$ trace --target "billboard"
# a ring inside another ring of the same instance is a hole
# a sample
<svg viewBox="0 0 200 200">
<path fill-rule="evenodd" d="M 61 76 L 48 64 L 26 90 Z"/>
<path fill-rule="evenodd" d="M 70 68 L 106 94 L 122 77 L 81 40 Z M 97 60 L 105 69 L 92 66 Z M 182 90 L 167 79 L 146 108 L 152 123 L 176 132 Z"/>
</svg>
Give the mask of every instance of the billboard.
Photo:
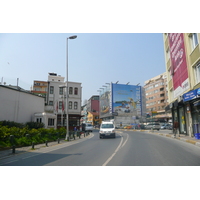
<svg viewBox="0 0 200 200">
<path fill-rule="evenodd" d="M 104 90 L 101 91 L 100 96 L 100 118 L 105 117 L 112 115 L 111 107 L 112 109 L 111 103 L 112 99 L 111 94 L 111 87 L 107 88 L 106 88 L 105 92 Z"/>
<path fill-rule="evenodd" d="M 132 118 L 137 118 L 137 116 L 141 116 L 142 112 L 142 95 L 141 86 L 130 85 L 120 84 L 113 84 L 112 82 L 112 105 L 111 109 L 112 113 L 117 113 L 118 116 L 132 116 Z"/>
<path fill-rule="evenodd" d="M 189 89 L 189 83 L 187 66 L 185 50 L 184 41 L 184 37 L 183 33 L 169 33 L 169 46 L 170 50 L 171 66 L 171 73 L 173 81 L 174 97 L 175 98 L 176 98 L 182 94 L 187 90 Z"/>
</svg>

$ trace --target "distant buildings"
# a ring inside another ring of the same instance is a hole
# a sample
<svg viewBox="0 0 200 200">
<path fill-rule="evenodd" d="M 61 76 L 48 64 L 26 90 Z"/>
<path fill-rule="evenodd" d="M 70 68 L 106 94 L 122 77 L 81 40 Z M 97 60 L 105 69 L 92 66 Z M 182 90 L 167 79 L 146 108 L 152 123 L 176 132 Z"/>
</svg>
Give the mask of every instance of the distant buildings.
<svg viewBox="0 0 200 200">
<path fill-rule="evenodd" d="M 125 125 L 132 125 L 140 123 L 138 122 L 142 122 L 145 120 L 146 112 L 146 105 L 145 92 L 143 87 L 136 85 L 121 84 L 113 83 L 107 83 L 107 86 L 103 87 L 105 88 L 100 88 L 99 93 L 100 91 L 100 119 L 104 121 L 110 120 L 114 121 L 115 125 L 119 127 L 121 127 Z"/>
<path fill-rule="evenodd" d="M 99 112 L 100 108 L 99 105 L 100 107 L 99 102 L 99 97 L 98 95 L 94 95 L 88 100 L 87 107 L 87 122 L 92 124 L 94 126 L 99 126 L 101 123 L 101 119 L 100 121 L 99 115 L 100 113 Z"/>
</svg>

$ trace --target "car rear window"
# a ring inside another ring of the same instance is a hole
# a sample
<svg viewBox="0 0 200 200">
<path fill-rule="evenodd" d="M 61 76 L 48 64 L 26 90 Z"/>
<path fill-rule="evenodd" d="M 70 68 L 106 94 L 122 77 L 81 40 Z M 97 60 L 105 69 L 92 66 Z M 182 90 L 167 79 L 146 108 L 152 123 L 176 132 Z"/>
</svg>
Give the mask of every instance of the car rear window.
<svg viewBox="0 0 200 200">
<path fill-rule="evenodd" d="M 93 126 L 91 124 L 87 124 L 86 126 Z"/>
<path fill-rule="evenodd" d="M 114 125 L 112 124 L 102 124 L 101 128 L 114 128 Z"/>
</svg>

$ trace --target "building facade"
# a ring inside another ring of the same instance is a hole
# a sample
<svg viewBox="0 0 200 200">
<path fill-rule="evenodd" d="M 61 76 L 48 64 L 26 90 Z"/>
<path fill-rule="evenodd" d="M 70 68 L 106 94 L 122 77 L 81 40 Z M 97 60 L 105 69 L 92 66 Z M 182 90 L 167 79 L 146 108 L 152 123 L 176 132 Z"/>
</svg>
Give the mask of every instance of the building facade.
<svg viewBox="0 0 200 200">
<path fill-rule="evenodd" d="M 48 86 L 48 82 L 46 81 L 39 81 L 35 80 L 33 84 L 33 86 L 31 90 L 32 93 L 42 96 L 45 98 L 45 102 L 46 104 L 46 99 Z"/>
<path fill-rule="evenodd" d="M 98 95 L 94 95 L 88 100 L 87 105 L 87 122 L 92 124 L 94 126 L 99 126 L 101 122 L 99 115 L 99 97 Z"/>
<path fill-rule="evenodd" d="M 169 106 L 167 106 L 167 110 L 171 109 L 173 121 L 177 120 L 179 123 L 179 132 L 194 137 L 195 133 L 200 132 L 199 125 L 200 124 L 199 113 L 200 109 L 199 105 L 200 95 L 199 97 L 200 79 L 200 50 L 199 43 L 200 33 L 163 33 L 164 49 L 166 70 L 167 74 L 168 86 L 168 90 Z"/>
<path fill-rule="evenodd" d="M 146 97 L 146 106 L 147 118 L 147 122 L 149 121 L 153 121 L 168 122 L 172 119 L 171 113 L 166 113 L 165 111 L 165 107 L 169 105 L 168 100 L 167 81 L 167 76 L 166 72 L 163 73 L 157 76 L 146 81 L 145 80 L 144 86 Z"/>
<path fill-rule="evenodd" d="M 34 94 L 21 88 L 18 86 L 10 86 L 0 85 L 0 103 L 1 101 L 0 108 L 0 121 L 6 120 L 9 121 L 13 121 L 19 123 L 23 123 L 30 122 L 33 120 L 34 114 L 40 112 L 44 112 L 44 98 Z"/>
<path fill-rule="evenodd" d="M 73 130 L 73 129 L 75 125 L 78 129 L 80 127 L 81 111 L 81 104 L 82 90 L 81 83 L 75 82 L 68 82 L 68 93 L 66 90 L 66 82 L 64 82 L 64 77 L 59 76 L 55 73 L 49 73 L 48 80 L 47 98 L 46 101 L 45 112 L 52 113 L 53 113 L 58 116 L 57 117 L 57 128 L 64 127 L 62 126 L 66 127 L 66 111 L 67 109 L 68 115 L 69 123 L 69 130 Z M 68 102 L 66 102 L 66 93 L 68 96 Z M 68 107 L 66 110 L 67 105 Z"/>
</svg>

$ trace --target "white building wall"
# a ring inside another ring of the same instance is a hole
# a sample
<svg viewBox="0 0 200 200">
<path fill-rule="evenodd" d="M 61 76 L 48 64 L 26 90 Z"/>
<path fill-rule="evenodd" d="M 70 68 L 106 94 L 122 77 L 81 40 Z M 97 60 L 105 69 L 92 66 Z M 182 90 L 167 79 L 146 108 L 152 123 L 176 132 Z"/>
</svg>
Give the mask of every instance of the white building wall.
<svg viewBox="0 0 200 200">
<path fill-rule="evenodd" d="M 9 87 L 0 86 L 0 121 L 5 120 L 14 121 L 20 123 L 24 123 L 32 121 L 32 115 L 37 112 L 43 112 L 44 110 L 44 98 L 18 90 L 7 88 Z"/>
<path fill-rule="evenodd" d="M 65 82 L 55 81 L 49 81 L 49 87 L 48 92 L 49 90 L 48 97 L 48 105 L 45 106 L 45 111 L 48 112 L 52 113 L 62 114 L 62 109 L 59 109 L 59 102 L 58 105 L 58 113 L 57 113 L 56 109 L 57 105 L 57 102 L 62 101 L 64 102 L 64 108 L 66 108 L 66 88 L 64 88 L 63 95 L 60 95 L 59 92 L 59 86 L 65 86 L 66 84 Z M 75 82 L 68 82 L 69 86 L 73 88 L 73 94 L 69 94 L 68 97 L 68 102 L 71 101 L 72 101 L 72 109 L 68 109 L 69 114 L 81 114 L 81 102 L 82 90 L 81 83 Z M 52 94 L 50 94 L 50 86 L 53 86 L 54 88 L 54 93 Z M 78 95 L 75 95 L 74 92 L 74 88 L 77 87 L 78 89 Z M 74 109 L 74 102 L 78 102 L 78 108 L 76 109 Z M 50 101 L 53 101 L 53 105 L 52 106 L 50 105 L 49 104 Z"/>
</svg>

